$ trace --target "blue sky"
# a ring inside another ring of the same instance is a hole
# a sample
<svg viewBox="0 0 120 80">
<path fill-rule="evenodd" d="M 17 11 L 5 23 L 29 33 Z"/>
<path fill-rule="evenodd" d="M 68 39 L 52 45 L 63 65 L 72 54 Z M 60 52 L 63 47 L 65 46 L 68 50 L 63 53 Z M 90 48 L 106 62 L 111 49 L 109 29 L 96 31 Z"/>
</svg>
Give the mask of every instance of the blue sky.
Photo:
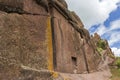
<svg viewBox="0 0 120 80">
<path fill-rule="evenodd" d="M 83 23 L 85 28 L 89 30 L 90 34 L 93 35 L 94 33 L 98 33 L 102 38 L 108 40 L 108 42 L 112 50 L 116 56 L 120 56 L 120 0 L 66 0 L 68 4 L 70 10 L 74 11 L 78 14 L 81 19 Z"/>
</svg>

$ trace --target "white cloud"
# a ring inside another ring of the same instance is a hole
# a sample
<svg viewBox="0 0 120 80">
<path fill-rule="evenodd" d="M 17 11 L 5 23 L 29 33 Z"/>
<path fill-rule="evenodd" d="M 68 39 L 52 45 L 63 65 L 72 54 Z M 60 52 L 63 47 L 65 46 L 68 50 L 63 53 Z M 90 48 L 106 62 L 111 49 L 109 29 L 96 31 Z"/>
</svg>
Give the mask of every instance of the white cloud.
<svg viewBox="0 0 120 80">
<path fill-rule="evenodd" d="M 115 34 L 117 35 L 118 34 L 120 34 L 120 32 L 115 31 L 117 32 L 117 34 L 115 32 L 113 33 L 114 30 L 120 29 L 120 20 L 115 20 L 117 21 L 114 21 L 110 23 L 110 27 L 107 27 L 102 24 L 97 28 L 95 32 L 97 32 L 101 37 L 104 33 Z M 94 33 L 94 32 L 93 31 L 93 33 Z"/>
<path fill-rule="evenodd" d="M 69 4 L 69 8 L 77 13 L 80 17 L 84 24 L 87 29 L 88 29 L 93 25 L 97 24 L 102 23 L 109 17 L 109 13 L 116 9 L 117 7 L 116 2 L 117 4 L 120 0 L 101 0 L 103 1 L 95 0 L 90 1 L 92 0 L 67 0 L 65 1 Z"/>
<path fill-rule="evenodd" d="M 97 29 L 95 32 L 96 32 L 100 35 L 102 36 L 103 35 L 107 33 L 110 38 L 108 40 L 110 46 L 114 44 L 115 43 L 120 41 L 120 34 L 119 36 L 120 32 L 115 30 L 120 29 L 120 20 L 118 20 L 111 22 L 110 27 L 107 27 L 103 25 L 103 22 L 107 19 L 108 19 L 110 13 L 118 8 L 116 7 L 119 6 L 120 6 L 120 0 L 100 0 L 102 1 L 98 0 L 66 0 L 68 4 L 69 8 L 69 9 L 74 11 L 78 14 L 82 21 L 85 26 L 85 28 L 89 29 L 90 27 L 94 25 L 101 24 Z M 119 55 L 120 57 L 120 49 L 116 47 L 113 47 L 112 50 L 115 54 L 117 56 Z M 117 3 L 119 2 L 119 4 L 115 4 Z"/>
<path fill-rule="evenodd" d="M 120 49 L 115 47 L 114 47 L 112 48 L 111 48 L 115 55 L 116 56 L 120 56 Z"/>
<path fill-rule="evenodd" d="M 101 36 L 102 35 L 108 31 L 108 30 L 103 24 L 99 26 L 95 32 L 96 33 L 97 33 Z"/>
<path fill-rule="evenodd" d="M 120 29 L 120 20 L 116 20 L 116 21 L 111 22 L 110 27 L 105 27 L 104 25 L 100 25 L 100 27 L 94 32 L 96 32 L 101 36 L 105 34 L 106 33 L 108 33 L 110 35 L 110 39 L 108 41 L 110 46 L 111 45 L 112 45 L 116 42 L 120 41 L 120 31 L 116 31 L 114 30 Z"/>
<path fill-rule="evenodd" d="M 114 45 L 114 43 L 116 43 L 120 42 L 120 30 L 119 32 L 120 28 L 120 19 L 115 21 L 114 21 L 110 23 L 110 27 L 106 27 L 102 24 L 97 28 L 95 32 L 93 32 L 93 33 L 97 32 L 100 36 L 104 36 L 104 34 L 106 34 L 111 37 L 108 39 L 108 42 L 110 46 Z M 120 49 L 117 48 L 117 47 L 113 47 L 115 48 L 112 48 L 112 50 L 115 54 L 117 57 L 119 55 L 120 57 Z M 119 29 L 119 30 L 118 31 L 118 29 Z"/>
<path fill-rule="evenodd" d="M 116 42 L 120 41 L 120 31 L 114 31 L 112 30 L 116 30 L 120 29 L 120 20 L 115 20 L 117 21 L 113 21 L 111 24 L 110 28 L 107 30 L 110 32 L 111 36 L 110 35 L 110 40 L 108 41 L 110 45 L 112 45 Z"/>
<path fill-rule="evenodd" d="M 108 40 L 109 44 L 112 45 L 117 42 L 120 41 L 120 34 L 119 36 L 120 32 L 116 32 L 112 34 L 111 35 L 110 40 Z"/>
<path fill-rule="evenodd" d="M 110 24 L 111 26 L 111 30 L 114 29 L 118 29 L 119 28 L 120 30 L 120 19 L 119 19 L 115 21 L 114 21 Z"/>
</svg>

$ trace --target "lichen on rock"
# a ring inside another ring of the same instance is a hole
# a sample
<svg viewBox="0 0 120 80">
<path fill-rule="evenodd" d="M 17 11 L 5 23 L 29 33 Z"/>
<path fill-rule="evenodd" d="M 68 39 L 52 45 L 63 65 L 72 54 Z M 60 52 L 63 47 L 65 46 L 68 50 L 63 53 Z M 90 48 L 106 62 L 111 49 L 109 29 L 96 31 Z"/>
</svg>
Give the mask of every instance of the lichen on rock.
<svg viewBox="0 0 120 80">
<path fill-rule="evenodd" d="M 99 73 L 98 71 L 105 70 L 107 65 L 112 63 L 114 60 L 114 56 L 109 46 L 107 41 L 100 38 L 100 36 L 96 33 L 92 38 L 89 33 L 87 29 L 85 29 L 83 24 L 80 19 L 75 13 L 68 10 L 68 7 L 65 1 L 66 0 L 0 0 L 0 72 L 0 80 L 87 80 L 84 75 L 88 75 L 91 78 L 92 76 L 95 77 L 94 75 L 96 72 L 98 77 Z M 102 71 L 99 75 L 102 77 L 107 74 L 102 74 Z M 94 78 L 96 79 L 91 79 L 93 80 L 99 80 L 100 78 Z M 107 75 L 108 77 L 102 79 L 108 79 L 109 75 Z M 107 69 L 109 69 L 108 66 Z"/>
</svg>

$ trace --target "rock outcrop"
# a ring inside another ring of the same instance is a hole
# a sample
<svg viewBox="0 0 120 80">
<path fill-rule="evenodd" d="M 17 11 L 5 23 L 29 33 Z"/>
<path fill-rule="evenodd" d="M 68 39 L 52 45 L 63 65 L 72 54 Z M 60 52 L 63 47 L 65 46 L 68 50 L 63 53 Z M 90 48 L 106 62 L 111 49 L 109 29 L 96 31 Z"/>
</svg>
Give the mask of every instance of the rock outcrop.
<svg viewBox="0 0 120 80">
<path fill-rule="evenodd" d="M 71 74 L 69 73 L 75 74 L 79 74 L 95 72 L 103 70 L 104 71 L 106 66 L 114 61 L 114 56 L 106 40 L 102 40 L 99 35 L 95 34 L 94 37 L 90 37 L 89 31 L 85 29 L 80 19 L 75 13 L 68 10 L 68 6 L 64 0 L 0 0 L 0 80 L 55 80 L 67 80 L 62 74 L 62 73 Z M 88 79 L 84 79 L 82 76 L 76 79 L 77 80 L 86 80 Z M 69 80 L 73 80 L 71 77 Z M 111 62 L 108 61 L 110 60 Z"/>
</svg>

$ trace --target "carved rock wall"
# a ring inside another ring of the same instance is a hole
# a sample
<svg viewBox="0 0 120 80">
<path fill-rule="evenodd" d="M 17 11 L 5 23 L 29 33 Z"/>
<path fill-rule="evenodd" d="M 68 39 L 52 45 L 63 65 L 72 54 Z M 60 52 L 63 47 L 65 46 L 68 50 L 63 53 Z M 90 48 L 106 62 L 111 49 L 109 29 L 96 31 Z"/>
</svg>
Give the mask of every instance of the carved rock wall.
<svg viewBox="0 0 120 80">
<path fill-rule="evenodd" d="M 18 79 L 19 80 L 49 80 L 53 77 L 55 77 L 58 75 L 52 71 L 55 71 L 67 73 L 88 73 L 93 72 L 98 70 L 99 65 L 102 60 L 102 58 L 97 50 L 97 45 L 96 45 L 99 40 L 98 39 L 94 37 L 90 37 L 89 31 L 85 29 L 80 19 L 75 13 L 68 10 L 66 2 L 63 0 L 10 0 L 0 0 L 0 72 L 0 79 L 3 80 L 10 80 L 10 79 L 14 80 Z M 41 77 L 38 75 L 41 75 L 41 72 L 46 74 L 48 76 L 47 77 L 42 75 Z M 107 52 L 112 53 L 108 45 L 107 50 Z M 9 73 L 4 73 L 7 72 Z"/>
</svg>

